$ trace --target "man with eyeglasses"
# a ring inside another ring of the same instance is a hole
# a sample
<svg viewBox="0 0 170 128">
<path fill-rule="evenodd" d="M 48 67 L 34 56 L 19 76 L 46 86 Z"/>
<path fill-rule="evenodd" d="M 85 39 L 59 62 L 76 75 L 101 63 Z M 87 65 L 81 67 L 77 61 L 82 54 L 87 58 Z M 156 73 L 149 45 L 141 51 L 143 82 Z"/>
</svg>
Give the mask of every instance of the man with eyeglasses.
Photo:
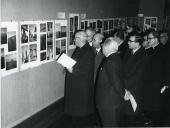
<svg viewBox="0 0 170 128">
<path fill-rule="evenodd" d="M 145 83 L 144 84 L 145 79 L 144 78 L 148 61 L 148 58 L 146 53 L 143 47 L 142 46 L 142 41 L 143 41 L 141 37 L 137 32 L 134 32 L 130 35 L 128 43 L 129 47 L 129 48 L 125 55 L 124 60 L 124 84 L 126 91 L 126 92 L 125 96 L 132 95 L 136 101 L 137 105 L 137 107 L 136 111 L 134 111 L 131 104 L 129 100 L 126 103 L 125 112 L 125 116 L 126 126 L 130 127 L 141 126 L 142 126 L 141 119 L 142 100 L 142 96 L 143 94 L 142 90 Z M 129 99 L 127 98 L 129 97 L 125 97 L 125 100 Z"/>
<path fill-rule="evenodd" d="M 88 42 L 88 38 L 86 32 L 82 31 L 80 31 L 75 34 L 75 38 L 74 40 L 77 47 L 72 55 L 72 57 L 77 63 L 71 68 L 67 68 L 65 83 L 65 98 L 64 111 L 72 120 L 72 124 L 74 128 L 78 128 L 82 126 L 92 126 L 93 124 L 92 116 L 94 111 L 94 73 L 94 53 Z"/>
<path fill-rule="evenodd" d="M 164 85 L 165 80 L 164 75 L 164 66 L 165 66 L 163 61 L 164 59 L 164 55 L 162 47 L 159 42 L 159 35 L 157 31 L 151 31 L 148 35 L 148 40 L 150 47 L 148 50 L 150 52 L 147 52 L 149 56 L 149 67 L 147 71 L 148 83 L 144 88 L 145 88 L 144 103 L 144 108 L 147 114 L 148 114 L 151 121 L 151 126 L 161 126 L 161 105 L 161 95 L 165 92 L 161 89 L 166 89 L 166 85 Z"/>
</svg>

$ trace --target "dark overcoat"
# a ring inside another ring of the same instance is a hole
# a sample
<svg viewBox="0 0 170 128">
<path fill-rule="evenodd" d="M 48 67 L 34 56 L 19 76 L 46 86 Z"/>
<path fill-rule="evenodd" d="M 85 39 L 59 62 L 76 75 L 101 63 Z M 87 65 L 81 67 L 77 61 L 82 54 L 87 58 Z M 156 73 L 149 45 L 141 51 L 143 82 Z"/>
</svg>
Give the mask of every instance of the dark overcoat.
<svg viewBox="0 0 170 128">
<path fill-rule="evenodd" d="M 81 48 L 76 48 L 72 56 L 73 59 L 77 61 L 73 68 L 73 73 L 66 72 L 65 85 L 65 100 L 64 109 L 65 113 L 71 116 L 76 117 L 82 117 L 87 116 L 92 113 L 93 113 L 94 107 L 94 54 L 92 49 L 88 43 Z"/>
<path fill-rule="evenodd" d="M 133 111 L 132 107 L 129 100 L 128 102 L 127 100 L 126 113 L 128 114 L 132 114 L 132 115 L 136 113 L 136 114 L 141 111 L 141 107 L 143 86 L 145 85 L 144 78 L 148 64 L 148 58 L 146 53 L 144 49 L 142 48 L 141 48 L 133 54 L 132 55 L 132 51 L 130 50 L 127 51 L 124 60 L 124 84 L 126 89 L 129 90 L 134 97 L 137 103 L 137 109 L 135 113 Z"/>
<path fill-rule="evenodd" d="M 164 55 L 163 49 L 161 45 L 159 45 L 154 48 L 154 49 L 152 48 L 148 49 L 149 61 L 149 67 L 146 74 L 148 79 L 147 78 L 148 83 L 144 88 L 145 92 L 144 99 L 144 109 L 150 111 L 148 110 L 156 111 L 160 110 L 161 104 L 161 93 L 160 93 L 162 86 L 163 88 L 165 78 L 164 77 L 164 68 L 165 64 L 163 60 L 164 59 L 163 55 Z"/>
<path fill-rule="evenodd" d="M 100 109 L 110 109 L 114 111 L 117 108 L 123 105 L 124 101 L 123 97 L 125 93 L 123 85 L 122 62 L 121 58 L 120 57 L 117 53 L 113 53 L 115 54 L 112 54 L 104 60 L 104 61 L 100 69 L 99 73 L 99 77 L 97 82 L 96 91 L 96 95 L 95 99 L 97 108 Z"/>
</svg>

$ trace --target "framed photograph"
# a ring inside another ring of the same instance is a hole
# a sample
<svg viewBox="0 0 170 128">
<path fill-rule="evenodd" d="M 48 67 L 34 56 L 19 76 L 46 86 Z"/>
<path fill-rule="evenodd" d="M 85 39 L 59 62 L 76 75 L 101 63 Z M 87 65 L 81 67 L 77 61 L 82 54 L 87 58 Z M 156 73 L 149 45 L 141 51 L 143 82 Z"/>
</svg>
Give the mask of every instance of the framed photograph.
<svg viewBox="0 0 170 128">
<path fill-rule="evenodd" d="M 61 40 L 56 40 L 56 46 L 55 44 L 56 48 L 56 56 L 60 55 L 61 47 Z"/>
<path fill-rule="evenodd" d="M 3 27 L 2 29 L 1 27 L 1 44 L 7 44 L 7 27 Z"/>
<path fill-rule="evenodd" d="M 46 23 L 40 23 L 40 32 L 46 32 Z"/>
<path fill-rule="evenodd" d="M 46 50 L 46 48 L 47 42 L 46 44 L 47 40 L 46 37 L 48 36 L 45 34 L 41 34 L 40 37 L 40 51 Z"/>
<path fill-rule="evenodd" d="M 28 45 L 25 45 L 21 46 L 21 62 L 22 64 L 30 62 L 29 61 L 29 52 Z"/>
<path fill-rule="evenodd" d="M 37 25 L 35 24 L 29 24 L 29 42 L 33 42 L 37 41 Z"/>
<path fill-rule="evenodd" d="M 37 51 L 37 44 L 31 44 L 29 48 L 30 54 L 29 52 L 30 58 L 30 63 L 31 61 L 35 61 L 39 58 L 36 57 L 38 56 L 37 53 L 38 49 Z"/>
<path fill-rule="evenodd" d="M 157 30 L 157 22 L 158 18 L 156 17 L 144 17 L 144 26 L 143 30 L 146 30 L 152 28 L 156 30 Z"/>
<path fill-rule="evenodd" d="M 61 49 L 60 53 L 64 53 L 67 54 L 67 53 L 66 49 L 67 45 L 66 39 L 62 39 L 61 42 Z"/>
<path fill-rule="evenodd" d="M 16 31 L 10 31 L 12 32 L 8 32 L 8 52 L 15 51 L 16 51 L 16 46 L 17 48 L 16 41 Z"/>
<path fill-rule="evenodd" d="M 5 57 L 5 53 L 4 48 L 1 48 L 1 69 L 5 69 L 5 62 L 6 64 L 5 59 L 6 61 Z"/>
<path fill-rule="evenodd" d="M 28 43 L 28 33 L 29 35 L 28 30 L 28 24 L 25 24 L 21 25 L 21 43 Z"/>
<path fill-rule="evenodd" d="M 3 77 L 10 74 L 15 73 L 19 71 L 19 66 L 18 49 L 19 51 L 18 45 L 19 47 L 18 40 L 18 22 L 12 21 L 14 22 L 1 22 L 0 31 L 1 29 L 1 49 L 0 47 L 1 53 L 1 76 Z"/>
</svg>

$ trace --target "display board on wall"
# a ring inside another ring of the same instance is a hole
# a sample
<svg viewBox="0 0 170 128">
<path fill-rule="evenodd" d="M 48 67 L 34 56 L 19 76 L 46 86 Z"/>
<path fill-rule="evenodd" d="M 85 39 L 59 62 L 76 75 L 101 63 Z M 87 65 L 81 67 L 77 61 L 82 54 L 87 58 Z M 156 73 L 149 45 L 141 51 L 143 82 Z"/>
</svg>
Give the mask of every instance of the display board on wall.
<svg viewBox="0 0 170 128">
<path fill-rule="evenodd" d="M 54 21 L 50 21 L 50 20 L 48 21 L 41 21 L 39 22 L 40 32 L 40 38 L 39 36 L 40 42 L 40 63 L 45 63 L 53 60 L 54 58 Z"/>
<path fill-rule="evenodd" d="M 0 46 L 1 50 L 1 76 L 5 76 L 19 71 L 19 64 L 18 47 L 18 22 L 17 22 L 11 21 L 13 22 L 1 22 L 1 48 Z"/>
<path fill-rule="evenodd" d="M 156 30 L 157 30 L 157 26 L 158 18 L 156 17 L 144 17 L 144 25 L 143 29 L 144 31 L 148 29 L 152 28 Z"/>
<path fill-rule="evenodd" d="M 19 40 L 20 44 L 20 69 L 23 70 L 34 67 L 34 66 L 38 66 L 39 64 L 39 43 L 38 22 L 36 21 L 24 21 L 20 22 L 20 42 Z"/>
<path fill-rule="evenodd" d="M 74 13 L 70 13 L 69 16 L 69 47 L 67 48 L 71 49 L 75 48 L 74 37 L 75 32 L 80 29 L 80 24 L 79 26 L 80 22 L 80 19 L 79 14 Z"/>
<path fill-rule="evenodd" d="M 68 27 L 67 20 L 55 20 L 55 54 L 56 58 L 62 53 L 66 53 L 67 55 L 67 48 L 68 50 L 67 41 L 67 37 Z"/>
</svg>

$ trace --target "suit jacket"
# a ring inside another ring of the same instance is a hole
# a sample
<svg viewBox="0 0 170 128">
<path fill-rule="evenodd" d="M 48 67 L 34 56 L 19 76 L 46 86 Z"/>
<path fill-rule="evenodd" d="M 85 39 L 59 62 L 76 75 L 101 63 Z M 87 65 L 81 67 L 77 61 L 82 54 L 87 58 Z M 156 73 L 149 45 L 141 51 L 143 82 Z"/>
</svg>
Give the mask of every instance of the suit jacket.
<svg viewBox="0 0 170 128">
<path fill-rule="evenodd" d="M 92 113 L 94 109 L 94 78 L 93 80 L 94 74 L 94 54 L 92 49 L 88 43 L 81 48 L 76 48 L 72 56 L 73 59 L 77 61 L 77 62 L 73 67 L 73 73 L 69 73 L 69 72 L 66 73 L 65 86 L 65 113 L 76 117 L 86 116 Z"/>
<path fill-rule="evenodd" d="M 124 103 L 123 99 L 125 92 L 124 93 L 123 81 L 122 66 L 122 62 L 120 57 L 117 53 L 113 53 L 115 54 L 112 54 L 104 60 L 104 61 L 100 69 L 99 74 L 99 78 L 97 82 L 96 91 L 96 95 L 95 99 L 97 108 L 103 108 L 110 109 L 114 110 L 115 108 L 120 107 Z"/>
<path fill-rule="evenodd" d="M 127 41 L 125 41 L 118 47 L 118 51 L 119 53 L 121 58 L 123 59 L 128 48 L 129 48 L 128 45 Z"/>
<path fill-rule="evenodd" d="M 94 82 L 96 82 L 98 78 L 99 70 L 103 60 L 105 58 L 101 50 L 95 55 L 95 59 L 94 72 Z"/>
<path fill-rule="evenodd" d="M 138 105 L 136 112 L 142 111 L 141 110 L 142 95 L 142 91 L 144 84 L 145 86 L 144 80 L 145 80 L 144 78 L 148 64 L 148 58 L 146 53 L 144 49 L 142 48 L 141 48 L 133 54 L 132 55 L 132 51 L 130 50 L 127 51 L 124 60 L 124 84 L 126 89 L 129 90 L 134 97 Z M 133 110 L 130 104 L 126 107 L 127 109 L 127 113 L 132 114 L 133 114 Z"/>
</svg>

